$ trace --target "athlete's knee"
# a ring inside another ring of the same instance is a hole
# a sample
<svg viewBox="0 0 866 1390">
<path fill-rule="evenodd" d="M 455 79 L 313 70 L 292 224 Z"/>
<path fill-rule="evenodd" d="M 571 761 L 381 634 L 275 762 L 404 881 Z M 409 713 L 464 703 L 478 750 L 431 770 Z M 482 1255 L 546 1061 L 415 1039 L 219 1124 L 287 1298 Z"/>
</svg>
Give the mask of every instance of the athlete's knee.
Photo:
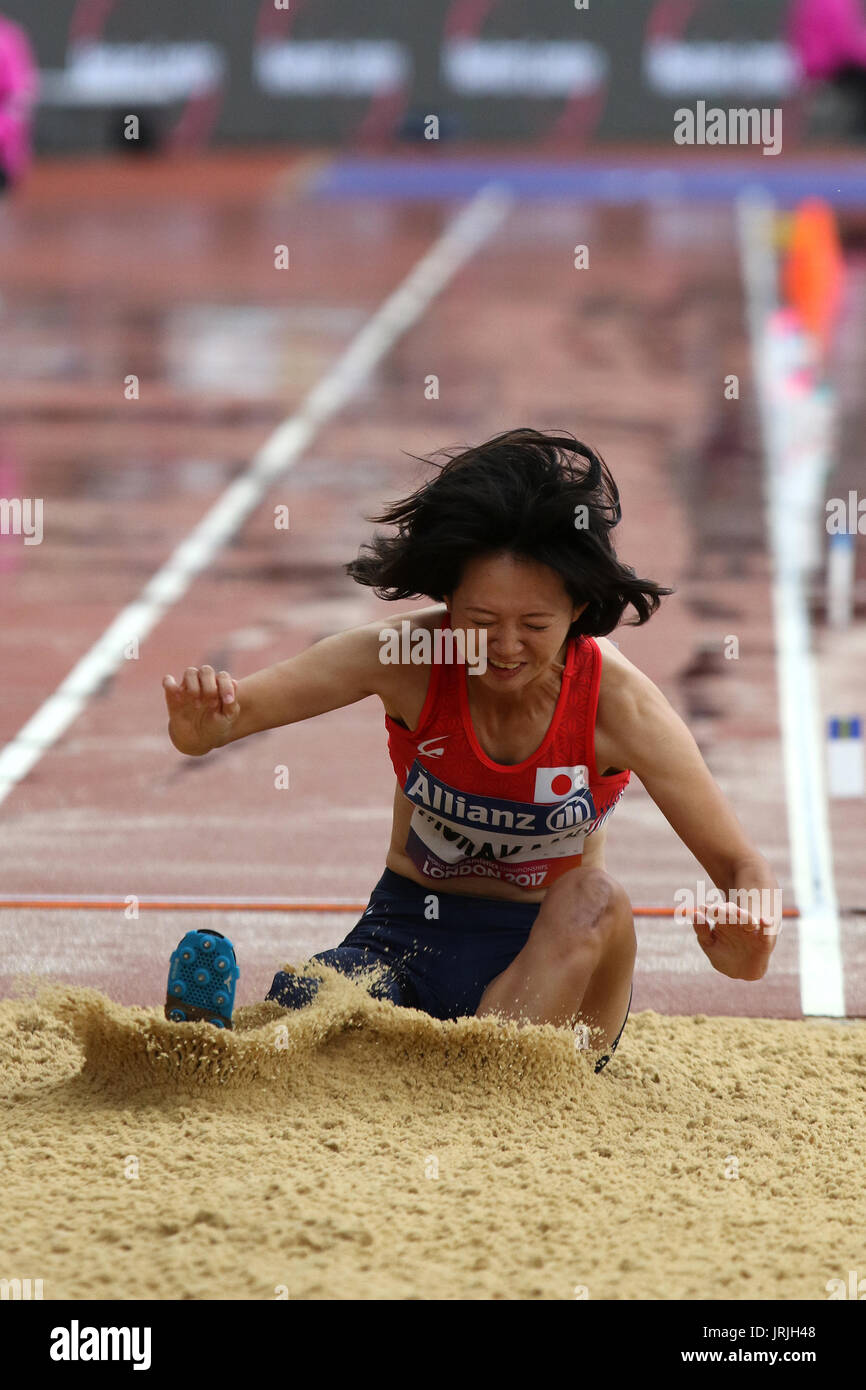
<svg viewBox="0 0 866 1390">
<path fill-rule="evenodd" d="M 544 905 L 549 926 L 563 941 L 573 943 L 595 941 L 600 945 L 612 936 L 633 934 L 633 918 L 630 900 L 622 885 L 603 869 L 587 867 L 575 869 L 564 875 L 548 890 Z"/>
<path fill-rule="evenodd" d="M 607 914 L 623 914 L 631 910 L 629 899 L 622 885 L 605 870 L 595 867 L 578 867 L 565 874 L 552 885 L 545 897 L 545 903 L 556 903 L 558 908 L 584 918 L 588 915 L 594 918 Z"/>
</svg>

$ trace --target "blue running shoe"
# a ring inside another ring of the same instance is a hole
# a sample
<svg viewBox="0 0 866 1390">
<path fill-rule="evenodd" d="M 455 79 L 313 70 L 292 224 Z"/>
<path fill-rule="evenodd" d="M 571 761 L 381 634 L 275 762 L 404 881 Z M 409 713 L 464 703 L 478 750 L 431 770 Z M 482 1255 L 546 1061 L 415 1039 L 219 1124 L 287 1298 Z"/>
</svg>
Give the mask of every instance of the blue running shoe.
<svg viewBox="0 0 866 1390">
<path fill-rule="evenodd" d="M 207 1021 L 218 1027 L 231 1029 L 236 984 L 240 973 L 232 942 L 218 931 L 188 931 L 171 955 L 164 1016 L 171 1021 Z"/>
</svg>

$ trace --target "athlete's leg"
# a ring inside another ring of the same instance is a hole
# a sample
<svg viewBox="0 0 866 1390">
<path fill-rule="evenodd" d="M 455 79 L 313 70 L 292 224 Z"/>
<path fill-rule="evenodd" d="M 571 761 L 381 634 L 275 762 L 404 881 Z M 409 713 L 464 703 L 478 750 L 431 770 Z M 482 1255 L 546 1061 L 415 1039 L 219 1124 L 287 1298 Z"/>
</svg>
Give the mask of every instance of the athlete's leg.
<svg viewBox="0 0 866 1390">
<path fill-rule="evenodd" d="M 381 954 L 359 947 L 342 945 L 316 954 L 308 961 L 309 965 L 319 962 L 335 969 L 349 977 L 368 979 L 368 991 L 372 997 L 387 1000 L 401 1007 L 415 1008 L 417 1003 L 414 989 L 401 971 L 385 963 Z M 298 975 L 280 971 L 275 976 L 266 998 L 290 1009 L 301 1008 L 312 1002 L 318 991 L 320 978 L 313 975 Z"/>
<path fill-rule="evenodd" d="M 525 945 L 509 966 L 487 986 L 476 1011 L 478 1016 L 494 1013 L 530 1022 L 572 1026 L 576 1019 L 601 1029 L 602 1037 L 593 1034 L 590 1047 L 609 1047 L 619 1033 L 629 1005 L 636 946 L 631 904 L 623 888 L 602 869 L 578 867 L 562 876 L 547 892 Z"/>
<path fill-rule="evenodd" d="M 418 1008 L 417 992 L 404 967 L 404 958 L 411 943 L 401 928 L 401 894 L 407 886 L 416 895 L 424 891 L 386 870 L 372 891 L 366 911 L 345 938 L 335 947 L 317 953 L 307 963 L 308 967 L 320 962 L 350 977 L 362 978 L 373 997 L 389 1000 L 398 1007 Z M 317 993 L 321 978 L 312 973 L 301 975 L 280 971 L 275 976 L 267 997 L 287 1008 L 296 1009 L 310 1004 Z"/>
</svg>

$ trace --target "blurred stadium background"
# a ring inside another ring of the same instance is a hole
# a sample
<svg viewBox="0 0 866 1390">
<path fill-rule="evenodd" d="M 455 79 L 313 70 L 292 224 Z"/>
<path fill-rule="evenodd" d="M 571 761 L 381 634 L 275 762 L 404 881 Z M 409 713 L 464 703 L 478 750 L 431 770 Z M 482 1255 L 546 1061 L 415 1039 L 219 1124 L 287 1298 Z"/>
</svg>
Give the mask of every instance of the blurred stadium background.
<svg viewBox="0 0 866 1390">
<path fill-rule="evenodd" d="M 599 142 L 670 140 L 671 103 L 727 97 L 785 108 L 787 147 L 812 131 L 853 134 L 857 126 L 857 100 L 850 82 L 833 96 L 804 69 L 787 37 L 794 7 L 783 0 L 621 0 L 615 5 L 565 0 L 431 0 L 427 3 L 371 0 L 360 6 L 348 0 L 189 0 L 183 7 L 161 0 L 145 5 L 138 0 L 6 0 L 3 13 L 24 25 L 38 59 L 41 86 L 35 138 L 44 153 L 108 150 L 124 141 L 123 118 L 132 107 L 142 120 L 138 150 L 266 141 L 373 146 L 422 137 L 426 115 L 438 114 L 442 141 L 565 141 L 570 149 Z"/>
<path fill-rule="evenodd" d="M 1 537 L 0 862 L 0 982 L 34 971 L 103 987 L 126 1003 L 160 1001 L 166 951 L 195 915 L 233 934 L 245 966 L 240 999 L 261 998 L 275 963 L 335 942 L 346 912 L 264 911 L 268 904 L 364 900 L 382 866 L 391 789 L 378 715 L 367 704 L 200 762 L 179 760 L 165 739 L 159 682 L 163 672 L 208 661 L 243 674 L 382 609 L 341 574 L 368 530 L 362 516 L 418 478 L 412 455 L 523 423 L 571 429 L 603 452 L 623 490 L 622 555 L 678 592 L 647 629 L 616 637 L 683 713 L 741 818 L 776 867 L 800 921 L 780 944 L 769 979 L 745 988 L 711 975 L 688 930 L 669 921 L 673 894 L 698 872 L 638 786 L 625 798 L 609 857 L 637 904 L 669 916 L 642 917 L 635 1007 L 775 1016 L 866 1014 L 864 823 L 862 768 L 864 561 L 857 525 L 831 546 L 824 503 L 863 495 L 865 42 L 854 31 L 826 54 L 793 46 L 797 7 L 778 0 L 588 0 L 364 0 L 185 0 L 2 0 L 0 133 L 8 186 L 0 202 L 0 496 L 45 500 L 43 543 L 28 547 L 10 525 Z M 676 143 L 676 111 L 699 106 L 781 114 L 782 148 Z M 154 911 L 152 960 L 132 959 L 123 916 L 132 900 Z M 399 328 L 383 341 L 381 309 L 419 265 L 427 279 L 399 304 Z M 334 859 L 334 802 L 345 805 L 357 839 Z M 372 326 L 377 344 L 361 373 L 342 357 Z M 440 276 L 454 219 L 470 243 Z M 255 474 L 262 487 L 235 493 L 216 530 L 211 507 Z M 290 767 L 291 793 L 274 791 L 274 765 Z M 276 505 L 289 507 L 290 530 L 274 529 Z M 232 896 L 262 909 L 229 911 Z"/>
</svg>

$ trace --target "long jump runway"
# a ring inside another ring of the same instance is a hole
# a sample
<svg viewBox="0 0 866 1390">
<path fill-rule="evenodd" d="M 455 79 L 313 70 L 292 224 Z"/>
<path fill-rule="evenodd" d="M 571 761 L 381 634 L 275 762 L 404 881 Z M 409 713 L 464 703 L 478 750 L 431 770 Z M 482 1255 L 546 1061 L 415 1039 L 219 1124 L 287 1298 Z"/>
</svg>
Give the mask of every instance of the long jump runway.
<svg viewBox="0 0 866 1390">
<path fill-rule="evenodd" d="M 510 201 L 495 190 L 471 211 L 452 265 L 448 237 L 466 204 L 318 200 L 308 190 L 310 165 L 257 156 L 86 177 L 46 166 L 1 224 L 5 271 L 0 494 L 45 498 L 43 544 L 1 537 L 0 740 L 29 765 L 0 784 L 0 884 L 0 927 L 0 994 L 60 981 L 55 1003 L 9 1003 L 0 1034 L 12 1039 L 13 1079 L 74 1077 L 79 1045 L 103 1099 L 119 1084 L 145 1087 L 160 1126 L 183 1121 L 183 1088 L 157 1099 L 139 1015 L 68 988 L 100 990 L 118 1005 L 162 1006 L 168 952 L 185 929 L 208 925 L 233 937 L 241 964 L 240 1003 L 261 1001 L 276 967 L 338 942 L 383 869 L 393 789 L 381 713 L 372 700 L 190 760 L 168 742 L 160 678 L 206 662 L 241 677 L 339 629 L 402 610 L 357 588 L 341 571 L 372 529 L 363 517 L 425 476 L 415 456 L 521 424 L 571 430 L 604 455 L 623 493 L 618 553 L 640 573 L 677 588 L 648 626 L 613 636 L 682 713 L 751 838 L 770 859 L 794 909 L 777 699 L 775 645 L 758 428 L 736 232 L 731 207 Z M 199 1071 L 243 1082 L 239 1129 L 260 1146 L 254 1102 L 267 1111 L 282 1173 L 309 1163 L 303 1240 L 281 1275 L 276 1243 L 259 1246 L 206 1214 L 212 1273 L 171 1245 L 187 1218 L 172 1209 L 151 1268 L 140 1228 L 124 1238 L 125 1293 L 111 1283 L 109 1249 L 82 1275 L 54 1251 L 58 1295 L 263 1297 L 284 1281 L 294 1296 L 370 1296 L 363 1258 L 334 1282 L 334 1249 L 372 1250 L 373 1296 L 396 1296 L 414 1277 L 411 1248 L 398 1244 L 389 1275 L 345 1174 L 325 1204 L 314 1192 L 331 1149 L 310 1157 L 302 1142 L 341 1145 L 341 1104 L 357 1117 L 371 1180 L 388 1173 L 408 1214 L 415 1203 L 433 1261 L 421 1296 L 566 1297 L 586 1280 L 564 1256 L 529 1268 L 490 1251 L 451 1263 L 422 1189 L 428 1149 L 477 1197 L 480 1173 L 425 1088 L 426 1069 L 452 1064 L 454 1118 L 471 1112 L 477 1020 L 453 1025 L 451 1054 L 432 1020 L 415 1021 L 401 1053 L 383 1009 L 335 981 L 323 1004 L 337 1051 L 305 1055 L 297 1038 L 291 1079 L 265 1065 L 272 1006 L 253 1007 L 235 1039 L 190 1043 Z M 796 916 L 788 916 L 766 979 L 746 984 L 714 973 L 687 927 L 666 916 L 640 915 L 633 1020 L 609 1072 L 616 1097 L 607 1158 L 645 1127 L 640 1161 L 663 1187 L 673 1166 L 706 1178 L 702 1130 L 683 1131 L 680 1160 L 665 1139 L 672 1116 L 727 1125 L 744 1095 L 763 1098 L 738 1124 L 768 1170 L 775 1161 L 796 1187 L 798 1139 L 783 1160 L 762 1133 L 762 1110 L 781 1119 L 791 1105 L 782 1020 L 802 1019 Z M 634 778 L 609 833 L 608 866 L 639 907 L 663 909 L 706 877 Z M 780 1217 L 768 1204 L 742 1254 L 749 1272 L 708 1283 L 697 1251 L 653 1297 L 823 1297 L 823 1268 L 760 1252 L 760 1226 Z M 504 1062 L 535 1120 L 556 1104 L 560 1139 L 570 1114 L 604 1128 L 602 1087 L 569 1093 L 575 1062 L 546 1031 L 541 1054 L 509 1031 Z M 866 881 L 849 857 L 837 864 L 845 1016 L 866 1018 Z M 806 1129 L 810 1104 L 819 1108 L 827 1036 L 851 1099 L 864 1059 L 862 1025 L 801 1023 L 804 1112 L 783 1122 Z M 73 692 L 74 718 L 53 697 L 86 656 L 159 574 L 168 580 L 127 652 Z M 636 1230 L 631 1255 L 617 1257 L 614 1236 L 593 1255 L 592 1297 L 636 1297 L 663 1249 Z M 520 1172 L 520 1137 L 504 1139 L 497 1200 L 536 1201 Z M 236 502 L 217 541 L 201 537 L 201 519 L 234 485 Z M 266 440 L 291 461 L 245 497 Z M 729 1218 L 684 1198 L 682 1232 L 703 1215 L 702 1240 Z M 401 1055 L 401 1102 L 376 1086 L 376 1065 Z M 274 1130 L 273 1097 L 304 1110 L 306 1130 Z M 374 1138 L 404 1124 L 411 1095 L 420 1129 L 400 1148 Z M 21 731 L 46 706 L 55 731 L 34 751 Z M 592 1143 L 564 1157 L 563 1193 L 580 1177 Z M 726 1083 L 700 1106 L 694 1077 L 722 1069 Z M 193 536 L 195 557 L 181 584 L 170 558 Z M 417 1187 L 397 1177 L 408 1144 L 421 1167 Z M 110 1183 L 96 1205 L 111 1230 L 120 1219 Z M 227 910 L 228 899 L 328 910 Z M 855 1111 L 837 1095 L 832 1105 L 850 1143 Z M 595 1221 L 603 1198 L 591 1179 L 584 1214 Z M 591 272 L 574 269 L 575 244 L 591 246 Z M 219 911 L 182 910 L 182 897 L 224 904 Z M 735 372 L 742 399 L 726 401 L 721 383 Z M 86 1130 L 92 1118 L 78 1091 L 69 1100 Z M 37 1215 L 18 1249 L 39 1251 Z M 719 659 L 728 634 L 740 641 L 737 661 Z M 800 1228 L 795 1210 L 784 1237 L 795 1250 Z M 381 311 L 412 274 L 409 296 Z M 361 1062 L 360 1108 L 350 1099 Z M 125 906 L 75 906 L 102 897 Z M 347 1018 L 369 1029 L 339 1034 Z"/>
</svg>

